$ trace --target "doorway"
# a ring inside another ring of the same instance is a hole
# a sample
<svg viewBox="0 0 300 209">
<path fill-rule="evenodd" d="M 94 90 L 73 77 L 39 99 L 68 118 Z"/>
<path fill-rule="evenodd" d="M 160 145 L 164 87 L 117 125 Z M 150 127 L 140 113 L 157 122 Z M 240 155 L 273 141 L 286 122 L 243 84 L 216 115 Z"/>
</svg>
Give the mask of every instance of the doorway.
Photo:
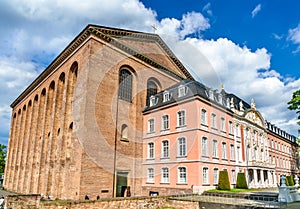
<svg viewBox="0 0 300 209">
<path fill-rule="evenodd" d="M 117 172 L 116 187 L 116 197 L 124 197 L 124 193 L 126 188 L 127 188 L 128 176 L 128 172 Z"/>
</svg>

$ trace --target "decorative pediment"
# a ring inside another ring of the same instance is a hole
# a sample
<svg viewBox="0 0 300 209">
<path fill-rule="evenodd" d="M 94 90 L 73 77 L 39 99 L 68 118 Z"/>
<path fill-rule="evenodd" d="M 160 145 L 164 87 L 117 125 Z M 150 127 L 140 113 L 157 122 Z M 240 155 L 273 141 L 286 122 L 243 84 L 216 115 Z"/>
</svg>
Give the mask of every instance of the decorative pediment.
<svg viewBox="0 0 300 209">
<path fill-rule="evenodd" d="M 260 113 L 256 110 L 252 109 L 248 111 L 245 116 L 246 119 L 262 127 L 265 127 L 264 122 L 264 120 Z"/>
</svg>

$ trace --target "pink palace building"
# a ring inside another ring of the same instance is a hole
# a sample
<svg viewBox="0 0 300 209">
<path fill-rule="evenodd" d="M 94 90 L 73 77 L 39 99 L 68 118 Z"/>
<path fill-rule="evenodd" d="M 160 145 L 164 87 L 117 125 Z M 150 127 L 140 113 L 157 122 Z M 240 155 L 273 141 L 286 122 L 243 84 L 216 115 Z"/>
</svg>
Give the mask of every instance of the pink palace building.
<svg viewBox="0 0 300 209">
<path fill-rule="evenodd" d="M 264 119 L 256 108 L 254 100 L 249 104 L 235 95 L 225 92 L 224 88 L 219 92 L 205 86 L 198 82 L 187 79 L 159 93 L 154 82 L 148 93 L 149 99 L 147 107 L 143 110 L 144 124 L 143 149 L 143 170 L 144 174 L 143 189 L 145 193 L 157 192 L 162 195 L 184 192 L 191 192 L 200 193 L 205 190 L 215 188 L 218 183 L 218 172 L 225 169 L 228 171 L 231 187 L 235 187 L 237 172 L 244 172 L 250 188 L 257 188 L 276 187 L 281 174 L 292 175 L 298 174 L 297 149 L 296 137 L 283 131 Z"/>
</svg>

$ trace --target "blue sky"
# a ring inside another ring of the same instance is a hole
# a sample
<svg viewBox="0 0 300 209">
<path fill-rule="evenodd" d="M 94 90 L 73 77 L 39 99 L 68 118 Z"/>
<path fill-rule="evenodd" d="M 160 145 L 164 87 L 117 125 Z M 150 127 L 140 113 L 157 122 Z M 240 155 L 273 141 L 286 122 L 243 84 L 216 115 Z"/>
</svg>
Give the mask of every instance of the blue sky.
<svg viewBox="0 0 300 209">
<path fill-rule="evenodd" d="M 257 107 L 264 118 L 292 134 L 297 135 L 297 117 L 295 112 L 289 111 L 286 103 L 290 100 L 292 92 L 300 88 L 300 15 L 299 10 L 300 2 L 293 0 L 283 2 L 278 0 L 269 1 L 243 0 L 236 1 L 232 0 L 194 0 L 176 1 L 164 0 L 160 1 L 150 0 L 87 0 L 83 1 L 63 0 L 44 1 L 36 0 L 2 0 L 0 4 L 0 107 L 0 143 L 7 144 L 11 113 L 10 105 L 14 100 L 47 66 L 72 40 L 87 24 L 93 24 L 149 32 L 153 32 L 152 25 L 156 26 L 156 33 L 160 35 L 177 56 L 184 64 L 200 81 L 209 86 L 219 90 L 224 83 L 226 92 L 235 93 L 249 103 L 254 97 Z"/>
</svg>

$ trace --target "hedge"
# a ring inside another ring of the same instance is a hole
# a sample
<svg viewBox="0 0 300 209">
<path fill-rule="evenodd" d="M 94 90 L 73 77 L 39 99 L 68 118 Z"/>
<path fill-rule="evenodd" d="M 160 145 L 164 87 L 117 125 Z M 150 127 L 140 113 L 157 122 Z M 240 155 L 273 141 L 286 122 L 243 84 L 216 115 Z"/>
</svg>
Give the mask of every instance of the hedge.
<svg viewBox="0 0 300 209">
<path fill-rule="evenodd" d="M 222 170 L 224 171 L 219 171 L 219 175 L 218 188 L 220 190 L 230 190 L 230 184 L 227 170 Z"/>
<path fill-rule="evenodd" d="M 244 173 L 240 172 L 241 173 L 238 173 L 237 177 L 236 188 L 244 189 L 248 189 L 246 178 Z"/>
</svg>

